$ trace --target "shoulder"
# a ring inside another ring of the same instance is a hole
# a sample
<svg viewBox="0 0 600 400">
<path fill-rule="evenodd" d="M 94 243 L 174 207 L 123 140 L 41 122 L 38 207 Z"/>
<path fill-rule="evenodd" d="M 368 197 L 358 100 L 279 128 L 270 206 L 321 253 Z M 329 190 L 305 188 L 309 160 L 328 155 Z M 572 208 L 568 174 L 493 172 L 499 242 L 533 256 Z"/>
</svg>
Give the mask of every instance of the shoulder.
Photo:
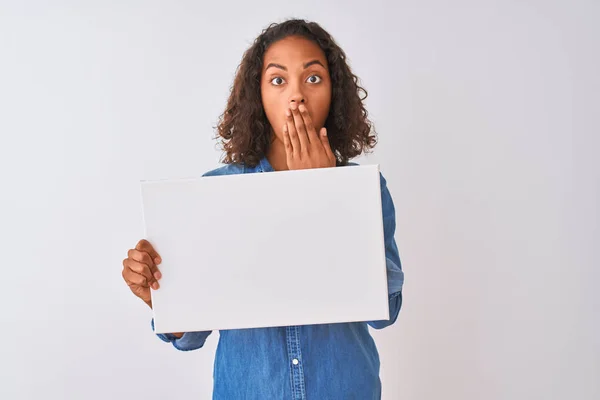
<svg viewBox="0 0 600 400">
<path fill-rule="evenodd" d="M 244 173 L 244 166 L 240 164 L 227 164 L 217 168 L 206 172 L 201 176 L 217 176 L 226 175 L 239 174 Z"/>
</svg>

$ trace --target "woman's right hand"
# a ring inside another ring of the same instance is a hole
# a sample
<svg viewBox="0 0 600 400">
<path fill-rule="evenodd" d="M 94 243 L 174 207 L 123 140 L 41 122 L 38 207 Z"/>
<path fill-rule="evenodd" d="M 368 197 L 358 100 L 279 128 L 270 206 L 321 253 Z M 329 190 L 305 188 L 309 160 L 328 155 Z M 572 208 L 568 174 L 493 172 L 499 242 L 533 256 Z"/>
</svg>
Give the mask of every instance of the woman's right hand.
<svg viewBox="0 0 600 400">
<path fill-rule="evenodd" d="M 129 249 L 127 258 L 123 260 L 123 267 L 122 275 L 133 294 L 142 299 L 148 306 L 152 308 L 150 289 L 151 287 L 156 290 L 160 287 L 158 281 L 162 276 L 157 266 L 162 260 L 151 244 L 146 240 L 142 239 L 137 244 L 134 249 Z"/>
</svg>

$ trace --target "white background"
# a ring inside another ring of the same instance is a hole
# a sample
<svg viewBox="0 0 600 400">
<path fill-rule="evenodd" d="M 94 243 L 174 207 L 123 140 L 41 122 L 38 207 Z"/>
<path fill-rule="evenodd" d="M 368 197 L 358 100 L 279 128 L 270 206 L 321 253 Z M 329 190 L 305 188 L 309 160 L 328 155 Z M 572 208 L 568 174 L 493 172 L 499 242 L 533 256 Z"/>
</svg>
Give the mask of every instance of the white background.
<svg viewBox="0 0 600 400">
<path fill-rule="evenodd" d="M 358 162 L 380 163 L 397 206 L 397 239 L 406 276 L 403 310 L 395 326 L 373 332 L 381 354 L 384 399 L 600 399 L 600 297 L 596 291 L 598 281 L 600 163 L 597 159 L 600 127 L 600 3 L 593 1 L 399 1 L 259 2 L 107 1 L 57 2 L 0 1 L 0 236 L 1 284 L 0 399 L 209 399 L 217 332 L 200 351 L 182 353 L 157 339 L 150 330 L 150 309 L 131 294 L 121 277 L 122 260 L 143 234 L 138 180 L 189 177 L 216 167 L 220 155 L 211 136 L 243 52 L 266 24 L 292 16 L 316 20 L 334 35 L 370 94 L 367 103 L 381 140 L 374 154 Z"/>
</svg>

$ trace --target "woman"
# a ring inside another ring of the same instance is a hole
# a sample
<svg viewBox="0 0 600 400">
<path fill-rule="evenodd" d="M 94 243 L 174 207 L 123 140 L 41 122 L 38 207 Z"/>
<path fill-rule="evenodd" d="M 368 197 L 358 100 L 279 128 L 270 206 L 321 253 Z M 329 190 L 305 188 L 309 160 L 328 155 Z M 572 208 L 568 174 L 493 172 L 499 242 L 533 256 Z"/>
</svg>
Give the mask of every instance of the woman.
<svg viewBox="0 0 600 400">
<path fill-rule="evenodd" d="M 218 132 L 225 154 L 223 167 L 207 172 L 204 176 L 342 166 L 349 165 L 349 160 L 374 147 L 376 140 L 363 103 L 367 93 L 357 84 L 358 80 L 347 65 L 345 53 L 317 23 L 300 20 L 289 20 L 268 26 L 245 53 L 238 69 L 226 108 L 219 121 Z M 213 399 L 379 399 L 381 395 L 378 352 L 367 326 L 381 329 L 394 323 L 401 307 L 403 275 L 395 239 L 395 210 L 385 179 L 381 175 L 381 188 L 390 313 L 390 320 L 363 322 L 233 330 L 221 330 L 215 359 Z M 149 242 L 141 240 L 124 261 L 123 276 L 133 293 L 152 307 L 149 288 L 159 289 L 161 259 Z M 160 338 L 183 352 L 202 348 L 211 331 L 159 334 Z"/>
</svg>

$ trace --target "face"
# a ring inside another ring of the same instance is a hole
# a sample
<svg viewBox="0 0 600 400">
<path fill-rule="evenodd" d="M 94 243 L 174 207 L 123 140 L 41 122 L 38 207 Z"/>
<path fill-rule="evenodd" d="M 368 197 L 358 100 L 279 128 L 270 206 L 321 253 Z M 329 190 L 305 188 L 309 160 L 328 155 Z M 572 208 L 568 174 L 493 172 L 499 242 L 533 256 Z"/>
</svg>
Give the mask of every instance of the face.
<svg viewBox="0 0 600 400">
<path fill-rule="evenodd" d="M 286 119 L 286 111 L 292 102 L 305 105 L 309 112 L 317 132 L 323 127 L 329 112 L 331 100 L 331 80 L 325 55 L 318 45 L 307 39 L 301 37 L 291 36 L 274 43 L 265 52 L 261 78 L 261 89 L 262 101 L 265 112 L 276 138 L 283 141 L 283 129 Z"/>
</svg>

